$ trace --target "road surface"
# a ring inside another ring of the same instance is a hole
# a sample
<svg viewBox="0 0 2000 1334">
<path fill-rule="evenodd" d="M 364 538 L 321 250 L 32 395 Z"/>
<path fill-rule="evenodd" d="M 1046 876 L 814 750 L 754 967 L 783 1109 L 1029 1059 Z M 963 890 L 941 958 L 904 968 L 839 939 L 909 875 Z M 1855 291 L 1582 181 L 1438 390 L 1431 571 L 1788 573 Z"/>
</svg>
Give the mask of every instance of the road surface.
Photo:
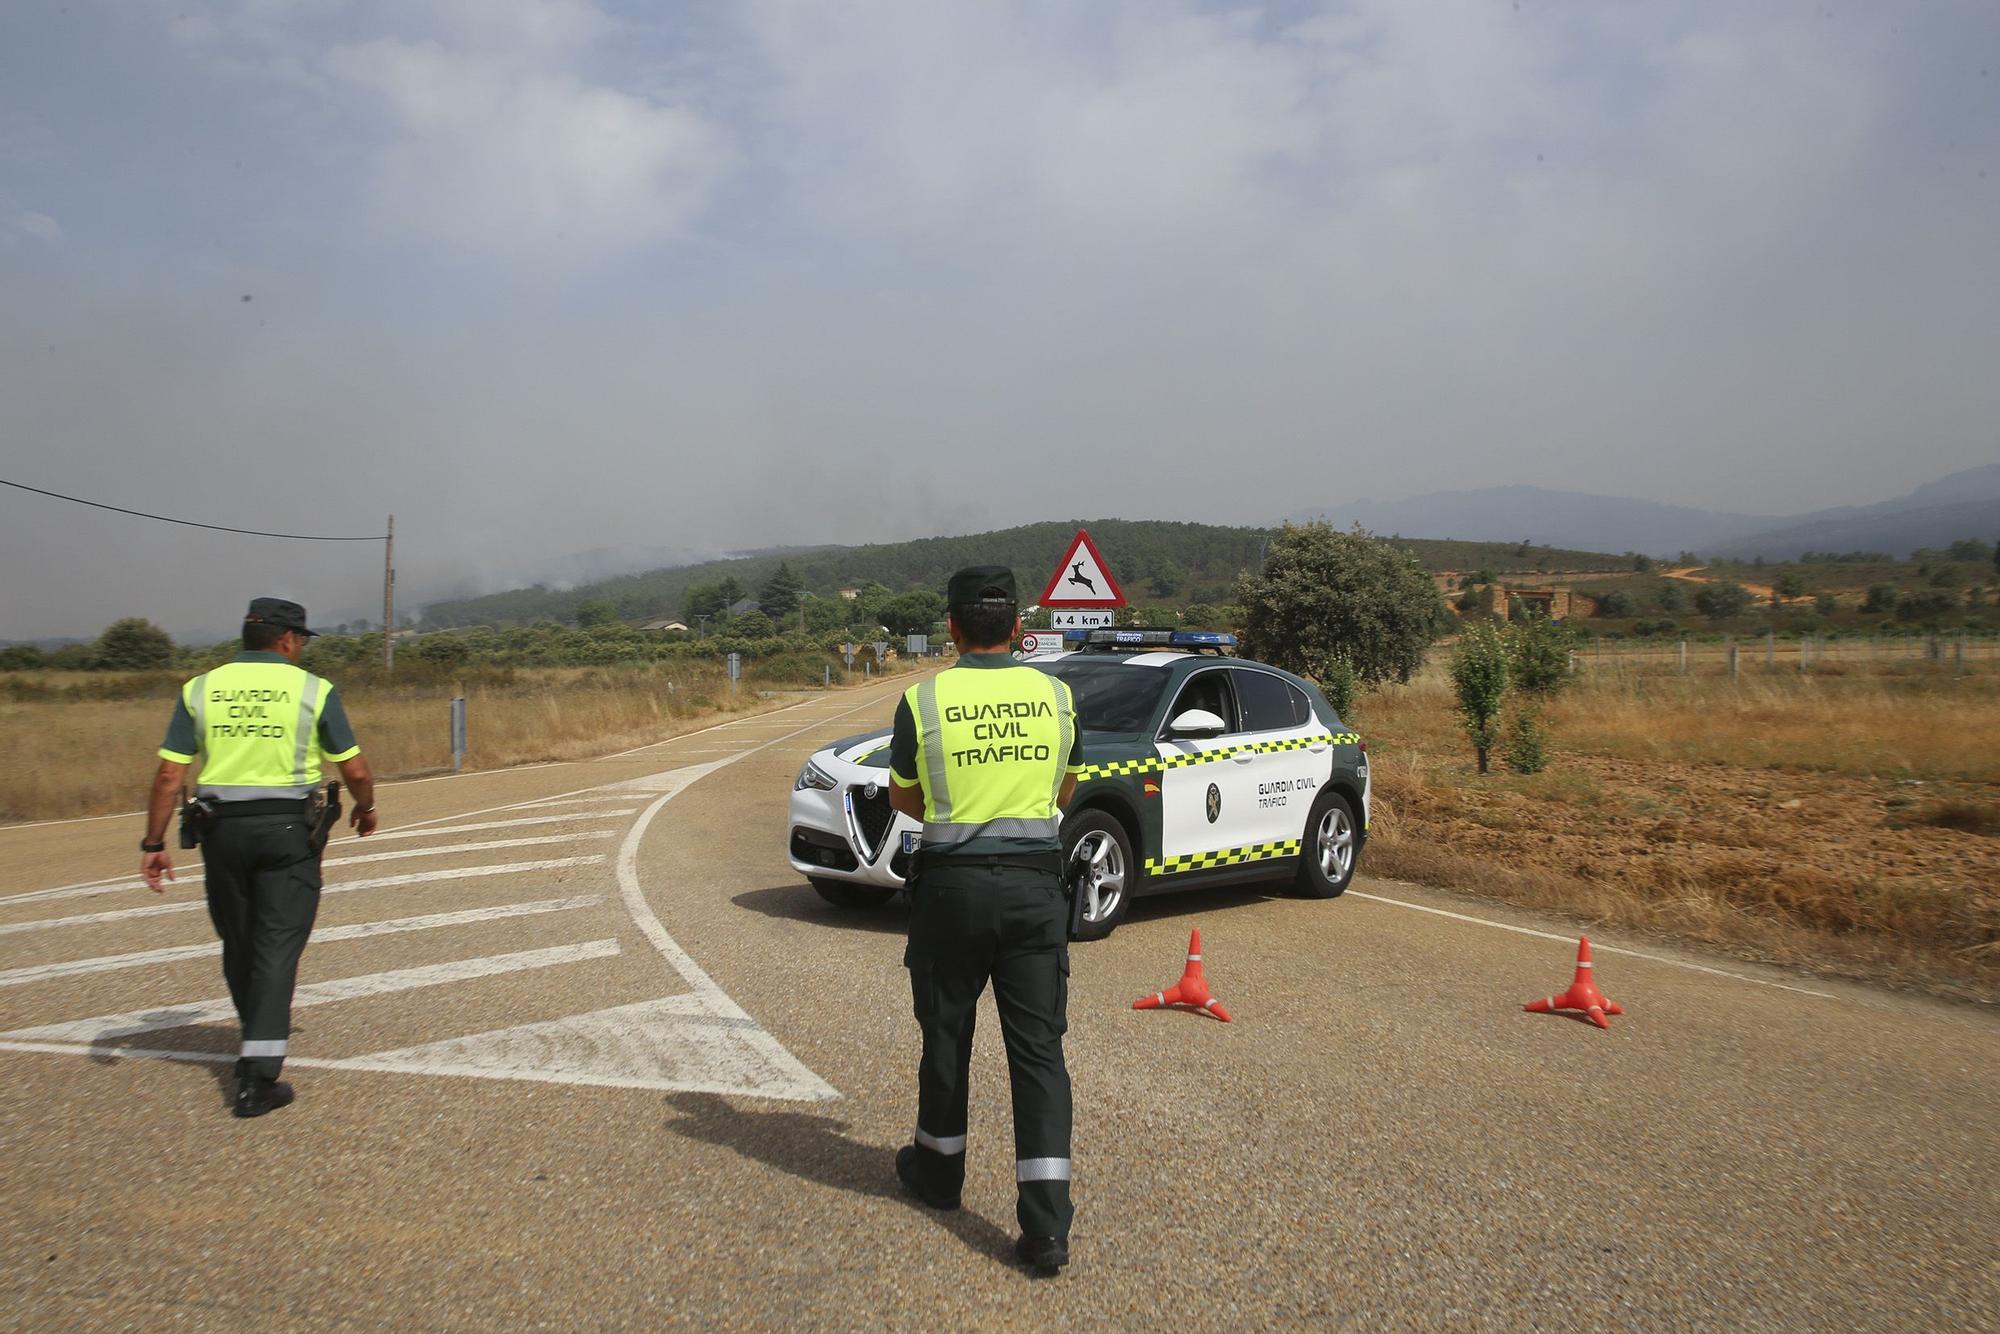
<svg viewBox="0 0 2000 1334">
<path fill-rule="evenodd" d="M 2000 1027 L 1992 1016 L 1606 938 L 1595 941 L 1599 982 L 1627 1011 L 1608 1032 L 1519 1007 L 1568 984 L 1573 930 L 1472 899 L 1359 877 L 1347 897 L 1321 903 L 1226 890 L 1145 901 L 1111 940 L 1075 948 L 1069 1050 L 1078 1104 L 1075 1262 L 1059 1280 L 1033 1281 L 1016 1269 L 1005 1067 L 989 1002 L 977 1054 L 965 1210 L 940 1216 L 898 1195 L 891 1160 L 912 1127 L 917 1037 L 901 962 L 903 910 L 839 911 L 803 886 L 783 860 L 786 796 L 801 758 L 823 742 L 887 722 L 895 688 L 876 684 L 604 760 L 385 786 L 381 835 L 331 846 L 320 925 L 302 972 L 291 1066 L 300 1101 L 255 1122 L 226 1115 L 234 1036 L 193 863 L 163 899 L 132 885 L 136 818 L 0 829 L 0 1309 L 8 1326 L 277 1324 L 296 1327 L 705 1326 L 1331 1325 L 1993 1327 L 2000 1279 Z M 1193 925 L 1202 928 L 1209 981 L 1237 1022 L 1128 1006 L 1176 979 Z"/>
</svg>

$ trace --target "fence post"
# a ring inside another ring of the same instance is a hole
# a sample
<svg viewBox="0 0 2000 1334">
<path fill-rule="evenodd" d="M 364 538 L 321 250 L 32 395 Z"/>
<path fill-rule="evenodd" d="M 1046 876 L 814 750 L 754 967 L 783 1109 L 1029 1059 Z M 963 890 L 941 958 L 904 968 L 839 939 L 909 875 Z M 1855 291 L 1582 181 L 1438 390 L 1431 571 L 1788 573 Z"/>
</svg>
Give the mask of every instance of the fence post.
<svg viewBox="0 0 2000 1334">
<path fill-rule="evenodd" d="M 450 702 L 450 737 L 452 756 L 452 769 L 454 773 L 461 771 L 467 747 L 467 731 L 466 700 L 462 697 L 454 697 Z"/>
<path fill-rule="evenodd" d="M 1775 630 L 1766 629 L 1766 648 L 1767 670 L 1775 668 Z"/>
<path fill-rule="evenodd" d="M 1686 675 L 1688 670 L 1688 643 L 1684 637 L 1679 641 L 1678 652 L 1678 670 L 1680 675 Z"/>
<path fill-rule="evenodd" d="M 1739 645 L 1731 638 L 1728 642 L 1728 670 L 1731 681 L 1736 682 L 1739 678 Z"/>
</svg>

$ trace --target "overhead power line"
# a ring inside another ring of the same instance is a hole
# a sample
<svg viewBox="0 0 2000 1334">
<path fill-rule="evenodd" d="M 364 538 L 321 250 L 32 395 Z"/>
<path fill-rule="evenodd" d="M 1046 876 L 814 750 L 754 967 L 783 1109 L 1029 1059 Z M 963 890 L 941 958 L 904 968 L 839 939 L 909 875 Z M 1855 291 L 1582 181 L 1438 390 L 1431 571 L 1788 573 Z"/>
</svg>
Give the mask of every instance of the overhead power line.
<svg viewBox="0 0 2000 1334">
<path fill-rule="evenodd" d="M 184 526 L 231 533 L 292 540 L 332 542 L 363 542 L 386 541 L 386 534 L 352 536 L 312 535 L 254 530 L 200 522 L 140 511 L 55 492 L 0 478 L 1 485 L 90 507 Z"/>
</svg>

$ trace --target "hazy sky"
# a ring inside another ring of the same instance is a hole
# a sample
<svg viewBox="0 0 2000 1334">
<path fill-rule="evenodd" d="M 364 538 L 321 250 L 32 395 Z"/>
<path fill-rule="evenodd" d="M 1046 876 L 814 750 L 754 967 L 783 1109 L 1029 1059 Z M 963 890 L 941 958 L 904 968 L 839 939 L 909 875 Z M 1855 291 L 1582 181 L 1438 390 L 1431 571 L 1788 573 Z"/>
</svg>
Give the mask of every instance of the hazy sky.
<svg viewBox="0 0 2000 1334">
<path fill-rule="evenodd" d="M 616 543 L 721 547 L 880 540 L 1091 514 L 1259 523 L 1321 504 L 1516 481 L 1774 514 L 1877 499 L 2000 454 L 2000 5 L 1966 3 L 1178 3 L 1174 0 L 623 5 L 512 0 L 77 0 L 0 6 L 0 477 L 247 528 L 366 533 L 395 511 L 404 591 L 450 590 L 550 555 Z M 368 606 L 380 551 L 199 535 L 0 490 L 0 638 L 93 632 L 118 614 L 147 614 L 171 627 L 228 627 L 253 592 L 288 592 L 319 608 Z"/>
</svg>

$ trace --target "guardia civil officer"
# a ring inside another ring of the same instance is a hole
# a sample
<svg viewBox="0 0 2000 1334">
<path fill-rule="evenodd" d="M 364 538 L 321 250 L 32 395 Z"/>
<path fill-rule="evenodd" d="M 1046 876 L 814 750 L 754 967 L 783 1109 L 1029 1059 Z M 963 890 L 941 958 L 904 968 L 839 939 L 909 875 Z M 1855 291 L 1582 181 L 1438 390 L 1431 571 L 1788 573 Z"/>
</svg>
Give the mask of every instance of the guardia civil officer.
<svg viewBox="0 0 2000 1334">
<path fill-rule="evenodd" d="M 896 713 L 890 756 L 892 805 L 925 826 L 911 882 L 912 913 L 906 957 L 922 1041 L 915 1142 L 898 1151 L 896 1168 L 903 1185 L 930 1207 L 955 1210 L 960 1202 L 967 1148 L 968 1080 L 977 1001 L 991 978 L 1011 1074 L 1020 1235 L 1015 1252 L 1029 1267 L 1051 1273 L 1069 1261 L 1072 1089 L 1063 1056 L 1068 980 L 1067 911 L 1061 878 L 1059 824 L 1083 761 L 1070 687 L 1011 658 L 1011 646 L 1019 628 L 1015 579 L 1005 566 L 981 566 L 958 571 L 948 583 L 949 625 L 959 664 L 907 691 Z"/>
<path fill-rule="evenodd" d="M 364 837 L 376 829 L 372 778 L 332 684 L 296 665 L 310 636 L 304 608 L 295 602 L 260 597 L 251 602 L 242 627 L 242 651 L 232 660 L 184 684 L 161 749 L 142 846 L 141 874 L 155 893 L 175 874 L 163 840 L 187 767 L 200 757 L 198 800 L 213 810 L 201 838 L 209 914 L 222 942 L 223 970 L 240 1023 L 241 1041 L 233 1115 L 256 1117 L 293 1101 L 291 1086 L 277 1080 L 287 1051 L 296 971 L 315 919 L 321 890 L 320 847 L 311 825 L 323 760 L 337 765 L 353 799 L 353 829 Z"/>
</svg>

